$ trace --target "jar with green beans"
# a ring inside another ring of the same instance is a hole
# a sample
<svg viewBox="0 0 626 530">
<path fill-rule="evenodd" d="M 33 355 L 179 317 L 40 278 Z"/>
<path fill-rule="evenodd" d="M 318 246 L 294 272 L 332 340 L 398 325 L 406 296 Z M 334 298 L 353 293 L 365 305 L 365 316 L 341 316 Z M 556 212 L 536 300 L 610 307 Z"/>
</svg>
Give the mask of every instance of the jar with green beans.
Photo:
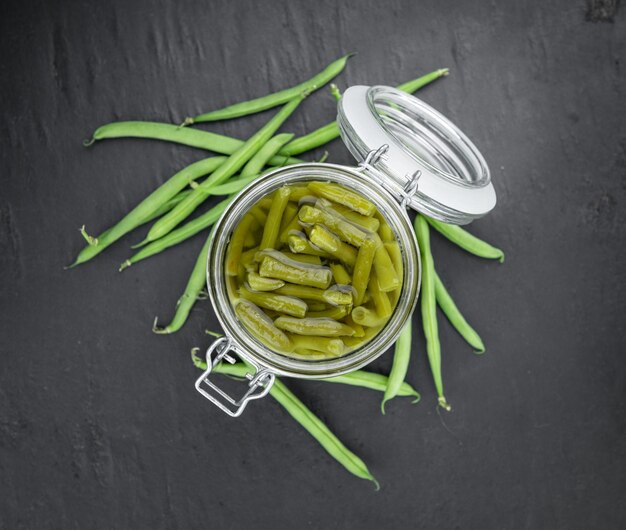
<svg viewBox="0 0 626 530">
<path fill-rule="evenodd" d="M 391 346 L 415 307 L 420 274 L 417 244 L 407 213 L 394 198 L 357 170 L 328 164 L 308 164 L 278 169 L 260 179 L 241 193 L 229 206 L 216 226 L 209 252 L 208 288 L 218 317 L 235 350 L 280 374 L 301 377 L 326 377 L 348 372 L 368 363 Z"/>
</svg>

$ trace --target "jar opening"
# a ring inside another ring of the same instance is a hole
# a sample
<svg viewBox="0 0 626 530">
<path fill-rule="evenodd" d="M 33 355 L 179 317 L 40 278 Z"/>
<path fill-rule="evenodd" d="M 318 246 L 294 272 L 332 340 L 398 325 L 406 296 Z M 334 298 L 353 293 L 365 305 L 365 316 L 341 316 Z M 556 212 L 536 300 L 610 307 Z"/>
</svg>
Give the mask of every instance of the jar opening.
<svg viewBox="0 0 626 530">
<path fill-rule="evenodd" d="M 377 121 L 390 136 L 399 142 L 414 159 L 430 168 L 440 176 L 454 182 L 479 187 L 486 186 L 490 181 L 490 175 L 486 164 L 479 153 L 463 133 L 442 115 L 418 99 L 395 89 L 383 86 L 375 86 L 368 90 L 367 95 L 369 107 Z"/>
<path fill-rule="evenodd" d="M 419 287 L 419 254 L 411 224 L 406 214 L 390 195 L 356 171 L 344 167 L 327 164 L 309 164 L 278 169 L 266 175 L 244 190 L 229 206 L 215 228 L 210 248 L 207 273 L 209 293 L 217 316 L 225 332 L 233 341 L 238 353 L 278 373 L 298 377 L 326 377 L 348 372 L 363 366 L 384 352 L 395 340 L 414 309 Z M 359 192 L 375 203 L 379 211 L 385 212 L 385 217 L 396 235 L 400 247 L 404 266 L 402 287 L 393 313 L 383 328 L 364 345 L 342 356 L 313 360 L 287 356 L 267 347 L 246 328 L 232 303 L 233 278 L 224 272 L 229 242 L 235 228 L 246 214 L 259 200 L 285 185 L 321 180 L 336 183 Z"/>
</svg>

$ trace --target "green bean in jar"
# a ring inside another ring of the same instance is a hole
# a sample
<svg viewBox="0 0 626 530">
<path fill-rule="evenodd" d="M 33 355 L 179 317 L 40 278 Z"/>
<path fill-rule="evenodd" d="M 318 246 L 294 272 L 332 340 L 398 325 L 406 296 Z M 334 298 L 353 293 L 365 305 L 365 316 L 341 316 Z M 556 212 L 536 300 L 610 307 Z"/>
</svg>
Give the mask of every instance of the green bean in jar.
<svg viewBox="0 0 626 530">
<path fill-rule="evenodd" d="M 356 192 L 336 183 L 313 181 L 283 186 L 256 202 L 247 212 L 233 231 L 226 253 L 225 268 L 229 298 L 238 319 L 253 336 L 273 351 L 294 358 L 317 360 L 342 356 L 362 347 L 381 331 L 392 315 L 401 293 L 403 276 L 402 252 L 393 231 L 383 215 L 371 201 Z"/>
</svg>

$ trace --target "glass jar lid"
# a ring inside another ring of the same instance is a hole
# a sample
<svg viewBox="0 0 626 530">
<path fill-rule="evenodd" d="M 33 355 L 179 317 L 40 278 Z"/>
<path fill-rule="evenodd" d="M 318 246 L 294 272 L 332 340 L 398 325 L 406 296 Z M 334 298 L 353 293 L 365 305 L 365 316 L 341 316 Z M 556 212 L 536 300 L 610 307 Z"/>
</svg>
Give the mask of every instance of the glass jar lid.
<svg viewBox="0 0 626 530">
<path fill-rule="evenodd" d="M 395 88 L 384 86 L 352 86 L 345 91 L 338 105 L 338 122 L 342 138 L 348 149 L 361 165 L 365 166 L 366 172 L 407 206 L 447 223 L 466 224 L 485 215 L 493 209 L 496 203 L 496 196 L 487 164 L 475 145 L 447 118 L 419 99 Z"/>
</svg>

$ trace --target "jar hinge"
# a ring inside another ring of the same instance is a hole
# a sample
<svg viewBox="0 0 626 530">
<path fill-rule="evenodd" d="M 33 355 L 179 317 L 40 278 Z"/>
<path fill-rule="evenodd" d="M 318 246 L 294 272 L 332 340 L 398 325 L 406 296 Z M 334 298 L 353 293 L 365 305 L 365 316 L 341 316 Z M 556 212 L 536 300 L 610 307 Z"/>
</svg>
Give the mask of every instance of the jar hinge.
<svg viewBox="0 0 626 530">
<path fill-rule="evenodd" d="M 384 144 L 377 149 L 369 151 L 364 161 L 359 164 L 359 171 L 363 172 L 367 171 L 369 175 L 374 177 L 382 187 L 396 196 L 401 205 L 405 209 L 409 207 L 413 198 L 417 194 L 418 188 L 418 181 L 422 174 L 421 170 L 417 170 L 410 176 L 406 176 L 407 181 L 404 187 L 397 184 L 383 174 L 376 166 L 379 161 L 388 159 L 386 155 L 389 150 L 389 145 Z"/>
<path fill-rule="evenodd" d="M 230 396 L 208 378 L 216 365 L 223 361 L 234 365 L 237 359 L 228 353 L 237 353 L 230 338 L 223 337 L 218 339 L 207 349 L 206 356 L 207 370 L 196 380 L 195 387 L 200 393 L 223 411 L 232 417 L 239 417 L 249 401 L 264 397 L 270 391 L 276 377 L 273 373 L 251 361 L 246 362 L 256 370 L 254 374 L 246 372 L 245 376 L 248 381 L 248 390 L 239 400 Z M 216 356 L 212 360 L 212 354 L 216 351 Z"/>
</svg>

